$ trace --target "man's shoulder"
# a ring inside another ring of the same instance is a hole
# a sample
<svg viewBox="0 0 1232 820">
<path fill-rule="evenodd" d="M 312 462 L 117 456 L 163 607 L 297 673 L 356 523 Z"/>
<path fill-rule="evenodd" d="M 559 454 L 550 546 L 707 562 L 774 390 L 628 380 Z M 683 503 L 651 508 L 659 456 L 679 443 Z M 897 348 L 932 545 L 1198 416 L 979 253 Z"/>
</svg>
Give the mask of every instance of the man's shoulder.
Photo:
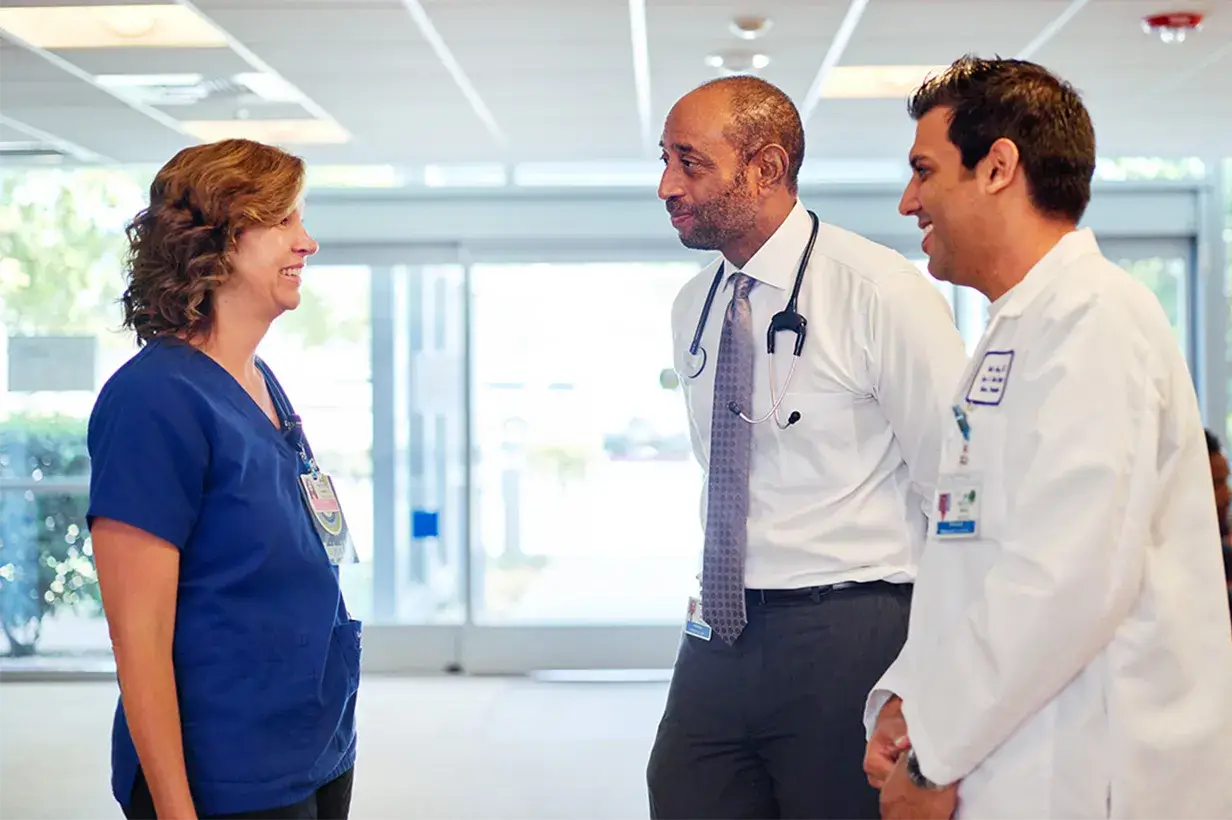
<svg viewBox="0 0 1232 820">
<path fill-rule="evenodd" d="M 905 281 L 914 282 L 922 281 L 924 275 L 917 266 L 898 251 L 847 229 L 827 223 L 821 223 L 814 253 L 814 259 L 827 261 L 842 271 L 865 282 L 878 289 L 899 284 Z"/>
<path fill-rule="evenodd" d="M 1052 283 L 1042 298 L 1037 298 L 1025 309 L 1020 351 L 1029 367 L 1060 366 L 1074 378 L 1083 379 L 1082 373 L 1122 371 L 1130 378 L 1155 384 L 1161 396 L 1166 395 L 1178 384 L 1189 384 L 1188 367 L 1175 332 L 1158 298 L 1150 289 L 1112 261 L 1094 252 L 1071 262 Z M 1027 337 L 1030 341 L 1030 352 L 1025 351 Z"/>
<path fill-rule="evenodd" d="M 1105 327 L 1107 331 L 1125 339 L 1136 338 L 1148 346 L 1172 343 L 1173 333 L 1170 322 L 1157 296 L 1144 284 L 1118 265 L 1098 253 L 1083 256 L 1073 261 L 1055 283 L 1051 295 L 1040 303 L 1040 317 L 1047 326 L 1072 324 L 1080 321 L 1089 325 Z"/>
</svg>

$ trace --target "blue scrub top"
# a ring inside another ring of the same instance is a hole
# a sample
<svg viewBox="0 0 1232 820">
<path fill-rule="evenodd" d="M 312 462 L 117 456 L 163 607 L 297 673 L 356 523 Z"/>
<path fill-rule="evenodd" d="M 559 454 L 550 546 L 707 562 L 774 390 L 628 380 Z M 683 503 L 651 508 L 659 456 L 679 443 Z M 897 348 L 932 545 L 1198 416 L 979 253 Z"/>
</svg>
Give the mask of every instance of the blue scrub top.
<svg viewBox="0 0 1232 820">
<path fill-rule="evenodd" d="M 338 568 L 330 563 L 300 494 L 298 478 L 304 467 L 294 436 L 275 427 L 236 380 L 212 359 L 183 342 L 153 340 L 115 373 L 99 394 L 88 428 L 91 463 L 89 522 L 100 516 L 135 526 L 170 543 L 181 552 L 173 656 L 189 782 L 198 814 L 230 814 L 295 804 L 354 765 L 356 736 L 355 705 L 359 674 L 360 623 L 349 618 L 339 587 Z M 120 703 L 113 728 L 113 792 L 120 805 L 128 806 L 139 763 Z M 271 372 L 265 369 L 270 391 L 286 399 Z"/>
</svg>

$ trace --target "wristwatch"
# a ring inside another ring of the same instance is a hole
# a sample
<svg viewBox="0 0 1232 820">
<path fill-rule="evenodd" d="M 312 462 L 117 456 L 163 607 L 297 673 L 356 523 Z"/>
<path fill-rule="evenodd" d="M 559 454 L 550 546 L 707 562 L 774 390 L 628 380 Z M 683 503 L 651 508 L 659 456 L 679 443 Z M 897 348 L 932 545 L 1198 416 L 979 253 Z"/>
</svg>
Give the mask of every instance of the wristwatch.
<svg viewBox="0 0 1232 820">
<path fill-rule="evenodd" d="M 914 748 L 907 751 L 906 770 L 909 778 L 914 785 L 918 788 L 933 791 L 938 791 L 944 788 L 925 777 L 920 770 L 917 757 Z"/>
</svg>

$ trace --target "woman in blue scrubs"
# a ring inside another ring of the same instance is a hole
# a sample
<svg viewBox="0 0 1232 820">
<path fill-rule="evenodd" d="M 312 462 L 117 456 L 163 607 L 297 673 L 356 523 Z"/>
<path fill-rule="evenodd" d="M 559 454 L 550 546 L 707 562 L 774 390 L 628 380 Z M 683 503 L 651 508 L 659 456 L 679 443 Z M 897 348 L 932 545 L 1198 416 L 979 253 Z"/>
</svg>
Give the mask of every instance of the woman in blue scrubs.
<svg viewBox="0 0 1232 820">
<path fill-rule="evenodd" d="M 316 463 L 299 419 L 273 373 L 256 355 L 257 346 L 278 316 L 298 306 L 305 262 L 318 248 L 302 222 L 303 161 L 259 142 L 232 140 L 184 149 L 160 170 L 150 188 L 150 203 L 132 221 L 123 324 L 135 333 L 140 349 L 102 388 L 90 419 L 88 441 L 92 464 L 88 518 L 102 595 L 116 659 L 121 693 L 113 729 L 113 792 L 128 818 L 345 818 L 349 811 L 356 742 L 355 705 L 359 674 L 360 624 L 349 618 L 339 586 L 338 566 L 350 541 L 328 476 Z"/>
</svg>

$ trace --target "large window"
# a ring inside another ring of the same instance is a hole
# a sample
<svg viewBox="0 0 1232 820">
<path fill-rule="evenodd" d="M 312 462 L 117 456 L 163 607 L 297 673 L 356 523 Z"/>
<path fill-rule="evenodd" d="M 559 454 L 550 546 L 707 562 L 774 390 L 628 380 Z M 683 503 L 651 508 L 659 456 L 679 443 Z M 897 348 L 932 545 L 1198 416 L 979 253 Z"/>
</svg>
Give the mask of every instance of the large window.
<svg viewBox="0 0 1232 820">
<path fill-rule="evenodd" d="M 89 467 L 85 437 L 88 418 L 99 388 L 137 349 L 131 335 L 121 331 L 123 225 L 144 203 L 144 179 L 117 170 L 37 171 L 0 174 L 0 652 L 7 666 L 73 664 L 110 652 L 86 525 Z M 258 351 L 277 371 L 304 421 L 319 459 L 333 474 L 363 561 L 342 571 L 353 609 L 361 613 L 369 604 L 371 586 L 372 508 L 369 282 L 367 268 L 325 268 L 308 266 L 300 309 L 278 320 Z"/>
<path fill-rule="evenodd" d="M 366 658 L 382 669 L 463 667 L 499 671 L 590 664 L 639 668 L 670 661 L 686 596 L 695 590 L 702 550 L 701 473 L 692 456 L 684 402 L 671 374 L 670 312 L 674 296 L 702 262 L 467 264 L 467 247 L 454 241 L 403 243 L 397 238 L 371 245 L 326 243 L 321 255 L 308 264 L 300 309 L 278 320 L 259 348 L 287 388 L 323 466 L 334 475 L 361 560 L 342 569 L 343 586 L 354 615 L 375 626 Z M 137 349 L 120 327 L 122 224 L 144 203 L 144 178 L 124 171 L 79 171 L 31 171 L 0 175 L 0 541 L 0 654 L 11 665 L 106 660 L 108 645 L 83 517 L 88 496 L 85 423 L 101 384 Z M 1104 252 L 1150 288 L 1164 308 L 1182 349 L 1195 353 L 1192 310 L 1193 242 L 1166 224 L 1159 238 L 1100 238 Z M 987 327 L 988 301 L 975 290 L 932 281 L 950 305 L 969 354 Z M 314 224 L 340 208 L 313 193 L 308 211 L 310 228 L 337 237 L 339 226 Z M 538 245 L 510 240 L 512 260 Z M 491 259 L 498 239 L 469 250 Z M 908 253 L 925 276 L 926 262 L 914 248 Z M 657 245 L 648 241 L 641 257 L 655 259 Z"/>
<path fill-rule="evenodd" d="M 702 476 L 692 455 L 683 398 L 663 371 L 672 367 L 670 312 L 675 293 L 698 268 L 692 264 L 543 264 L 539 265 L 477 265 L 474 270 L 474 432 L 476 459 L 472 486 L 479 524 L 473 542 L 482 570 L 475 591 L 475 615 L 479 621 L 536 623 L 676 621 L 679 617 L 699 566 L 702 532 L 698 515 Z"/>
<path fill-rule="evenodd" d="M 371 609 L 373 539 L 372 430 L 370 270 L 362 266 L 315 266 L 310 259 L 303 278 L 300 307 L 276 320 L 257 351 L 276 373 L 304 426 L 319 464 L 331 474 L 361 563 L 343 565 L 341 575 L 349 609 L 355 617 L 366 618 Z"/>
<path fill-rule="evenodd" d="M 98 388 L 136 349 L 128 336 L 117 331 L 121 317 L 116 301 L 123 287 L 120 271 L 124 221 L 140 207 L 143 181 L 126 172 L 102 170 L 70 172 L 41 170 L 0 173 L 0 600 L 0 653 L 16 658 L 64 658 L 109 650 L 84 517 L 88 490 L 88 462 L 85 445 L 86 423 Z"/>
</svg>

